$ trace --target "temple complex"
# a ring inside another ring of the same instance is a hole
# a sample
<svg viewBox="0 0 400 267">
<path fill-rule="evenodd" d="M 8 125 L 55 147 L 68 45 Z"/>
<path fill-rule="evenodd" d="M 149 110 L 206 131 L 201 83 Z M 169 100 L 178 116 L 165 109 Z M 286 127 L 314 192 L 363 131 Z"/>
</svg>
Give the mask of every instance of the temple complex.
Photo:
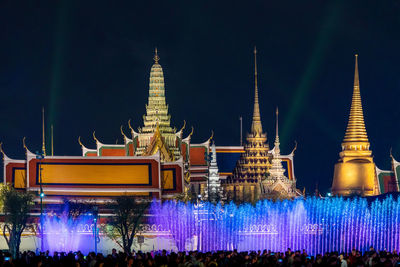
<svg viewBox="0 0 400 267">
<path fill-rule="evenodd" d="M 358 65 L 358 56 L 355 54 L 355 68 L 353 94 L 348 124 L 342 144 L 342 150 L 339 154 L 339 161 L 335 164 L 332 188 L 332 194 L 337 195 L 347 196 L 352 195 L 370 196 L 379 194 L 379 189 L 375 164 L 373 160 L 372 153 L 365 126 L 360 91 Z"/>
<path fill-rule="evenodd" d="M 254 102 L 251 129 L 243 146 L 216 146 L 211 137 L 198 143 L 191 142 L 194 129 L 184 135 L 186 121 L 179 131 L 172 125 L 167 103 L 163 70 L 160 64 L 160 58 L 156 48 L 150 72 L 148 98 L 141 126 L 134 129 L 129 119 L 125 128 L 130 130 L 125 132 L 122 125 L 120 129 L 124 142 L 120 144 L 108 144 L 100 141 L 93 131 L 92 147 L 84 145 L 80 136 L 78 140 L 82 154 L 75 156 L 58 156 L 53 154 L 53 146 L 50 153 L 46 154 L 45 137 L 44 110 L 42 114 L 42 142 L 41 153 L 32 153 L 24 137 L 22 142 L 26 157 L 22 159 L 13 159 L 7 156 L 0 142 L 0 151 L 3 155 L 4 170 L 2 183 L 11 185 L 16 189 L 35 193 L 35 205 L 32 211 L 33 219 L 39 220 L 39 215 L 43 213 L 53 216 L 58 207 L 66 200 L 81 202 L 89 202 L 98 208 L 99 223 L 105 223 L 107 217 L 112 215 L 103 205 L 112 199 L 122 195 L 134 196 L 142 200 L 156 199 L 160 200 L 175 199 L 186 201 L 208 201 L 214 204 L 232 201 L 239 203 L 248 202 L 252 203 L 264 199 L 292 199 L 305 196 L 305 191 L 302 192 L 295 187 L 297 181 L 294 170 L 294 154 L 297 144 L 290 154 L 281 154 L 279 134 L 279 113 L 277 108 L 274 147 L 270 149 L 266 134 L 263 130 L 261 118 L 257 74 L 257 52 L 254 48 Z M 332 189 L 333 194 L 345 196 L 355 195 L 368 196 L 400 191 L 400 164 L 390 152 L 392 170 L 382 170 L 375 166 L 365 127 L 359 87 L 358 64 L 356 55 L 353 95 L 349 119 L 338 162 L 335 167 Z M 171 246 L 171 230 L 154 223 L 148 215 L 140 228 L 140 235 L 146 239 L 147 249 L 153 249 L 157 246 Z M 244 241 L 261 233 L 258 229 L 265 227 L 268 236 L 276 234 L 270 226 L 257 224 L 244 228 L 240 233 Z M 191 249 L 200 248 L 197 244 L 205 245 L 202 234 L 185 237 L 184 241 L 191 245 Z M 35 237 L 28 248 L 36 247 L 39 235 L 29 230 L 23 235 Z M 80 234 L 90 236 L 94 235 L 88 223 Z M 109 240 L 100 245 L 113 247 L 116 245 Z M 315 197 L 322 197 L 317 188 Z M 197 202 L 196 207 L 208 206 Z M 196 216 L 206 215 L 198 210 Z M 215 241 L 211 238 L 210 245 Z M 185 222 L 184 229 L 188 228 Z"/>
<path fill-rule="evenodd" d="M 135 130 L 128 120 L 129 134 L 125 134 L 123 125 L 120 130 L 124 140 L 123 144 L 108 144 L 100 141 L 93 131 L 94 148 L 90 148 L 83 144 L 82 139 L 77 138 L 82 150 L 82 156 L 57 156 L 45 154 L 44 123 L 43 118 L 43 140 L 42 155 L 33 154 L 24 142 L 24 148 L 26 152 L 26 159 L 17 160 L 9 158 L 2 149 L 4 161 L 4 182 L 13 184 L 16 188 L 38 192 L 42 190 L 46 194 L 45 202 L 52 203 L 60 202 L 64 197 L 81 199 L 94 198 L 103 201 L 123 193 L 143 197 L 194 199 L 205 197 L 213 201 L 222 200 L 254 201 L 266 197 L 276 190 L 282 190 L 284 178 L 294 184 L 296 180 L 294 175 L 293 152 L 288 155 L 280 155 L 279 144 L 275 143 L 275 148 L 270 152 L 266 134 L 262 128 L 258 96 L 257 73 L 257 65 L 255 61 L 255 87 L 253 119 L 251 131 L 248 135 L 244 146 L 210 146 L 212 137 L 198 144 L 192 142 L 193 129 L 184 138 L 185 122 L 179 131 L 171 125 L 171 116 L 168 111 L 163 70 L 160 64 L 160 58 L 156 48 L 150 73 L 148 100 L 143 118 L 143 125 Z M 271 179 L 265 181 L 272 163 L 281 169 L 271 168 L 273 172 L 279 171 L 283 175 L 272 174 Z M 280 181 L 280 185 L 271 187 L 267 184 L 272 180 Z M 254 55 L 256 61 L 256 49 Z M 286 197 L 292 197 L 289 193 Z"/>
<path fill-rule="evenodd" d="M 80 199 L 95 199 L 101 203 L 124 193 L 142 198 L 156 198 L 163 199 L 174 198 L 186 200 L 192 199 L 206 199 L 214 202 L 221 200 L 243 202 L 253 202 L 264 198 L 281 199 L 290 199 L 302 195 L 296 187 L 296 179 L 294 169 L 294 150 L 288 155 L 281 154 L 278 126 L 278 109 L 276 115 L 276 133 L 274 147 L 270 150 L 267 140 L 267 134 L 263 131 L 259 103 L 256 59 L 257 51 L 254 49 L 254 103 L 251 129 L 243 146 L 223 146 L 211 145 L 213 134 L 208 139 L 198 143 L 192 142 L 194 128 L 184 136 L 186 123 L 178 130 L 171 125 L 171 116 L 168 110 L 163 70 L 160 64 L 160 58 L 156 49 L 150 71 L 148 98 L 141 127 L 133 128 L 130 119 L 125 127 L 129 132 L 121 125 L 122 144 L 108 144 L 101 141 L 93 131 L 93 147 L 84 145 L 82 139 L 78 138 L 83 154 L 76 156 L 59 156 L 46 153 L 44 134 L 45 127 L 43 118 L 43 132 L 42 153 L 32 153 L 24 138 L 23 145 L 26 155 L 25 159 L 13 159 L 7 156 L 0 145 L 4 166 L 3 181 L 12 185 L 19 190 L 26 190 L 38 193 L 43 191 L 46 196 L 43 200 L 45 204 L 61 203 L 65 198 Z M 348 126 L 342 145 L 339 161 L 336 165 L 332 190 L 335 195 L 374 195 L 389 192 L 399 191 L 400 163 L 396 161 L 392 154 L 392 170 L 381 170 L 374 164 L 364 123 L 359 86 L 357 56 L 356 61 L 353 97 Z"/>
</svg>

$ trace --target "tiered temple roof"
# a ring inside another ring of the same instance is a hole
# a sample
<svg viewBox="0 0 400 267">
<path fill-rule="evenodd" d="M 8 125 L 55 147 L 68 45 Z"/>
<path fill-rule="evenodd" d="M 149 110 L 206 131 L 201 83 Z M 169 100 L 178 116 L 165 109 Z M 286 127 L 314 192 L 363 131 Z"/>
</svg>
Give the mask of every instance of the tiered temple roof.
<svg viewBox="0 0 400 267">
<path fill-rule="evenodd" d="M 252 120 L 251 132 L 247 135 L 244 147 L 245 152 L 241 156 L 233 173 L 232 182 L 244 182 L 259 183 L 265 176 L 270 166 L 269 157 L 269 146 L 267 142 L 267 134 L 263 132 L 259 105 L 258 90 L 257 77 L 256 48 L 254 49 L 255 69 L 255 82 L 253 119 Z"/>
<path fill-rule="evenodd" d="M 270 166 L 269 157 L 269 146 L 267 142 L 267 135 L 263 132 L 259 105 L 257 75 L 257 64 L 256 59 L 257 51 L 255 47 L 254 52 L 255 70 L 254 106 L 251 130 L 251 132 L 247 134 L 246 143 L 244 146 L 244 153 L 242 153 L 233 172 L 233 175 L 227 179 L 227 183 L 232 185 L 228 190 L 228 197 L 240 201 L 253 201 L 258 199 L 261 192 L 261 182 L 265 177 Z"/>
<path fill-rule="evenodd" d="M 302 194 L 296 189 L 296 179 L 289 179 L 285 174 L 285 170 L 282 163 L 282 159 L 280 151 L 279 131 L 278 130 L 279 123 L 278 117 L 279 113 L 277 107 L 276 112 L 276 135 L 274 145 L 272 152 L 271 166 L 268 172 L 268 176 L 263 182 L 263 197 L 271 198 L 275 199 L 280 198 L 293 198 Z"/>
</svg>

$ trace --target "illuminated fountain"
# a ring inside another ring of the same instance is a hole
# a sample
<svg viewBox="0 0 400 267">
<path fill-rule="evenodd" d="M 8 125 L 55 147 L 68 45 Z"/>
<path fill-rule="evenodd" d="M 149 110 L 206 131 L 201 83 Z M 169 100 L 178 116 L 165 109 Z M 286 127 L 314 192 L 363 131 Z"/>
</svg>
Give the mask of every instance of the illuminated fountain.
<svg viewBox="0 0 400 267">
<path fill-rule="evenodd" d="M 90 214 L 81 215 L 75 218 L 68 215 L 68 212 L 64 212 L 60 214 L 48 214 L 44 215 L 44 247 L 41 251 L 49 250 L 52 254 L 54 251 L 63 252 L 76 251 L 81 250 L 84 254 L 94 250 L 93 216 Z"/>
<path fill-rule="evenodd" d="M 169 230 L 171 236 L 175 241 L 178 250 L 188 249 L 197 249 L 202 251 L 234 249 L 243 250 L 257 250 L 270 249 L 274 251 L 284 251 L 288 248 L 295 250 L 306 249 L 308 253 L 313 255 L 330 251 L 350 252 L 353 247 L 364 252 L 371 246 L 378 250 L 400 250 L 400 201 L 389 196 L 382 200 L 369 201 L 365 198 L 344 199 L 340 198 L 328 198 L 324 199 L 312 198 L 280 201 L 274 202 L 267 200 L 257 202 L 255 205 L 245 204 L 238 206 L 234 204 L 216 205 L 205 203 L 196 204 L 167 201 L 162 204 L 154 201 L 150 210 L 152 223 Z"/>
</svg>

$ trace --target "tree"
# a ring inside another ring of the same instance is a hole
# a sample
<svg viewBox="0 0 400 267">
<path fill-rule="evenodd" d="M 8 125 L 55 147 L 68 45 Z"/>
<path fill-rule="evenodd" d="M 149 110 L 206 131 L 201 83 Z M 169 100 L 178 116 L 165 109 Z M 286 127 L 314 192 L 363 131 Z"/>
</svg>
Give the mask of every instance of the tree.
<svg viewBox="0 0 400 267">
<path fill-rule="evenodd" d="M 135 235 L 139 229 L 139 226 L 142 222 L 144 218 L 145 213 L 150 204 L 150 202 L 146 200 L 139 201 L 132 196 L 124 195 L 116 197 L 116 199 L 106 205 L 106 208 L 110 210 L 114 215 L 109 217 L 106 225 L 102 226 L 102 231 L 106 236 L 114 241 L 126 252 L 130 252 L 134 239 Z"/>
<path fill-rule="evenodd" d="M 29 217 L 30 217 L 29 213 L 34 205 L 33 199 L 34 197 L 32 193 L 24 191 L 18 191 L 10 185 L 3 185 L 0 192 L 0 199 L 2 206 L 2 210 L 4 214 L 4 218 L 3 235 L 6 241 L 13 258 L 16 258 L 19 252 L 20 244 L 21 240 L 21 236 L 28 224 Z"/>
</svg>

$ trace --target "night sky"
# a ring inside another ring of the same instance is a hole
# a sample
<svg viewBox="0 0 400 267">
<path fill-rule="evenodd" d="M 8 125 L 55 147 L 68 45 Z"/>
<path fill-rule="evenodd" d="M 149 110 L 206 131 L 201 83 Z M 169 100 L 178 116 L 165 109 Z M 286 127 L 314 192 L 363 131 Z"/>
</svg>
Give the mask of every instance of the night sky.
<svg viewBox="0 0 400 267">
<path fill-rule="evenodd" d="M 186 119 L 187 125 L 185 136 L 194 125 L 193 142 L 204 142 L 214 131 L 216 145 L 239 145 L 239 116 L 243 116 L 244 133 L 250 130 L 254 94 L 253 61 L 253 46 L 257 45 L 260 104 L 263 126 L 272 148 L 275 128 L 274 110 L 278 105 L 280 112 L 281 152 L 287 155 L 298 141 L 295 159 L 295 171 L 299 188 L 312 192 L 317 181 L 322 192 L 328 192 L 332 182 L 334 164 L 337 160 L 345 130 L 352 96 L 355 52 L 359 54 L 360 87 L 367 130 L 376 164 L 381 169 L 390 169 L 389 151 L 392 146 L 394 155 L 400 161 L 399 109 L 400 89 L 399 63 L 400 59 L 400 1 L 345 0 L 341 1 L 141 1 L 0 1 L 0 139 L 8 156 L 14 158 L 24 158 L 22 140 L 25 135 L 29 150 L 34 152 L 41 149 L 41 106 L 46 109 L 46 125 L 54 124 L 54 146 L 56 155 L 80 155 L 79 136 L 88 148 L 96 147 L 91 133 L 96 129 L 96 136 L 103 143 L 123 142 L 119 129 L 122 124 L 128 134 L 127 120 L 131 119 L 135 128 L 142 126 L 148 94 L 148 83 L 154 48 L 158 48 L 166 85 L 166 97 L 173 124 L 178 130 Z"/>
</svg>

